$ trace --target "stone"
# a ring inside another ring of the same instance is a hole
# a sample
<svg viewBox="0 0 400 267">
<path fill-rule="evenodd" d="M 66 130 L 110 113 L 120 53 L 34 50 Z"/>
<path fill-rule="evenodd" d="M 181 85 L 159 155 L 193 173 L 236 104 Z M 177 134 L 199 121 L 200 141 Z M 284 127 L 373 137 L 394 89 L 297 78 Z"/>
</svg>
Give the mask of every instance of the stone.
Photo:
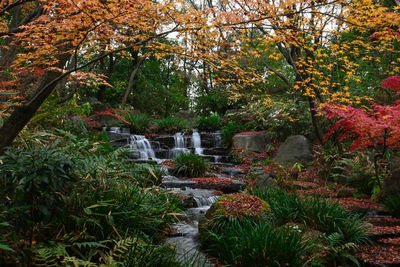
<svg viewBox="0 0 400 267">
<path fill-rule="evenodd" d="M 400 158 L 395 158 L 389 161 L 388 170 L 390 171 L 390 175 L 389 176 L 385 178 L 383 188 L 384 194 L 391 194 L 400 193 Z"/>
<path fill-rule="evenodd" d="M 226 156 L 229 154 L 228 150 L 224 148 L 218 148 L 214 147 L 216 148 L 207 148 L 203 149 L 203 154 L 208 155 Z"/>
<path fill-rule="evenodd" d="M 161 147 L 165 147 L 165 146 L 171 149 L 175 147 L 175 140 L 173 135 L 161 135 L 159 136 L 155 137 L 153 141 L 158 142 L 160 143 Z"/>
<path fill-rule="evenodd" d="M 256 182 L 255 184 L 260 187 L 266 187 L 274 189 L 278 187 L 278 184 L 276 180 L 269 174 L 262 174 L 257 177 Z"/>
<path fill-rule="evenodd" d="M 167 175 L 168 176 L 164 176 L 162 180 L 162 185 L 163 187 L 172 188 L 176 188 L 189 187 L 193 188 L 196 186 L 196 182 L 188 180 L 179 179 L 179 178 L 173 176 Z"/>
<path fill-rule="evenodd" d="M 214 147 L 214 136 L 210 133 L 206 133 L 202 132 L 201 134 L 200 132 L 201 140 L 201 147 L 204 148 L 210 148 Z"/>
<path fill-rule="evenodd" d="M 267 145 L 269 142 L 269 137 L 267 133 L 265 132 L 257 132 L 259 133 L 247 134 L 243 134 L 239 133 L 234 136 L 233 139 L 233 144 L 234 148 L 249 151 L 260 153 L 265 150 Z"/>
<path fill-rule="evenodd" d="M 313 161 L 313 156 L 311 146 L 312 146 L 311 141 L 304 136 L 300 135 L 295 135 L 293 136 L 289 136 L 285 141 L 278 149 L 277 155 L 275 158 L 276 161 L 281 164 L 289 164 L 298 162 L 299 163 L 305 163 Z"/>
<path fill-rule="evenodd" d="M 197 115 L 194 111 L 188 110 L 181 110 L 175 114 L 175 117 L 184 120 L 188 120 L 186 121 L 192 122 L 196 120 L 197 119 Z"/>
</svg>

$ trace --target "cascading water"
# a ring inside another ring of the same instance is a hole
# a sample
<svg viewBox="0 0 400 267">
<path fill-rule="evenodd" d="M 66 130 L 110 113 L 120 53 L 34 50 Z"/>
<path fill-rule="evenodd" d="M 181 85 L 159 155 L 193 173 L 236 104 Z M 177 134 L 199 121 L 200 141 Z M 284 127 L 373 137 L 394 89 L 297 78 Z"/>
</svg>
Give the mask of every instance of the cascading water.
<svg viewBox="0 0 400 267">
<path fill-rule="evenodd" d="M 217 200 L 218 196 L 213 195 L 212 190 L 200 189 L 194 189 L 186 188 L 185 190 L 179 192 L 185 192 L 189 190 L 197 204 L 198 207 L 190 208 L 185 211 L 188 221 L 174 224 L 173 228 L 175 229 L 176 235 L 167 239 L 165 243 L 175 244 L 176 248 L 176 254 L 178 259 L 185 260 L 192 264 L 191 266 L 198 266 L 211 267 L 215 265 L 208 261 L 206 256 L 199 248 L 199 238 L 198 223 L 213 203 Z"/>
<path fill-rule="evenodd" d="M 204 154 L 203 153 L 203 148 L 201 146 L 201 138 L 199 132 L 195 130 L 193 130 L 192 137 L 192 145 L 195 150 L 195 154 L 200 155 Z"/>
<path fill-rule="evenodd" d="M 173 158 L 178 155 L 182 153 L 190 153 L 190 151 L 186 146 L 185 138 L 183 134 L 179 132 L 174 134 L 174 140 L 175 144 L 174 148 L 170 151 L 170 158 Z"/>
<path fill-rule="evenodd" d="M 213 133 L 214 142 L 214 146 L 220 148 L 218 147 L 222 147 L 222 141 L 221 132 L 219 131 L 217 131 Z"/>
<path fill-rule="evenodd" d="M 194 200 L 195 200 L 198 207 L 210 206 L 217 200 L 219 196 L 202 197 L 198 197 L 194 196 Z"/>
<path fill-rule="evenodd" d="M 117 134 L 121 133 L 121 128 L 119 127 L 110 127 L 110 129 L 108 130 L 110 133 L 114 133 Z"/>
<path fill-rule="evenodd" d="M 138 154 L 140 160 L 147 160 L 151 159 L 155 160 L 156 159 L 154 150 L 153 150 L 149 141 L 145 136 L 141 135 L 131 135 L 130 138 L 130 143 L 129 145 L 131 150 L 132 150 L 139 153 L 139 156 Z"/>
</svg>

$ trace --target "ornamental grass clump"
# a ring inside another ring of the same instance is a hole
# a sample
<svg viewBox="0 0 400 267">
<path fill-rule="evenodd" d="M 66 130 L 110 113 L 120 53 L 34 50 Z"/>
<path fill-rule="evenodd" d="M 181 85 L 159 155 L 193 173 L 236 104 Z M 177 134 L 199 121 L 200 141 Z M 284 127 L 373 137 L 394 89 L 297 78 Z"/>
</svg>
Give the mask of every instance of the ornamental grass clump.
<svg viewBox="0 0 400 267">
<path fill-rule="evenodd" d="M 181 153 L 175 158 L 173 162 L 175 165 L 173 172 L 176 175 L 187 177 L 202 177 L 206 174 L 205 173 L 209 168 L 209 164 L 207 160 L 197 155 L 193 154 L 189 154 Z"/>
<path fill-rule="evenodd" d="M 222 224 L 217 228 L 212 228 L 206 232 L 207 252 L 218 258 L 219 261 L 236 266 L 302 266 L 307 260 L 307 255 L 309 255 L 312 249 L 312 244 L 308 241 L 302 239 L 301 233 L 285 228 L 274 228 L 271 222 L 246 218 L 242 220 L 231 219 Z"/>
</svg>

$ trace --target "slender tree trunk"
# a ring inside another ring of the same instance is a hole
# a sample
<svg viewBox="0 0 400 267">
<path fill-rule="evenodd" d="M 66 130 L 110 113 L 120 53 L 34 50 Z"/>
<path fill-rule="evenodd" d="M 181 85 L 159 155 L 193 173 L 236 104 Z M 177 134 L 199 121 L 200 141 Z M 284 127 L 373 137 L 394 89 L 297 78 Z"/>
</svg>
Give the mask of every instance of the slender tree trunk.
<svg viewBox="0 0 400 267">
<path fill-rule="evenodd" d="M 127 89 L 126 90 L 124 96 L 122 100 L 122 106 L 125 106 L 127 102 L 130 93 L 131 93 L 136 75 L 136 74 L 144 60 L 145 60 L 145 57 L 141 57 L 137 62 L 135 67 L 130 76 L 130 77 Z"/>
<path fill-rule="evenodd" d="M 322 132 L 319 125 L 317 117 L 317 113 L 315 110 L 315 105 L 312 98 L 311 97 L 307 97 L 309 104 L 309 108 L 311 116 L 312 124 L 314 128 L 316 136 L 319 142 L 322 144 L 323 140 L 322 136 L 323 136 Z"/>
<path fill-rule="evenodd" d="M 5 122 L 3 126 L 0 129 L 0 154 L 3 153 L 5 147 L 11 145 L 12 141 L 16 138 L 19 133 L 25 126 L 35 114 L 37 110 L 46 99 L 53 91 L 57 84 L 57 83 L 52 84 L 51 82 L 58 78 L 61 75 L 60 72 L 54 71 L 47 71 L 42 78 L 31 97 L 28 101 L 22 105 L 16 107 L 10 116 Z M 67 61 L 70 56 L 69 54 L 64 54 L 59 57 L 59 61 L 55 67 L 62 68 L 64 67 Z"/>
</svg>

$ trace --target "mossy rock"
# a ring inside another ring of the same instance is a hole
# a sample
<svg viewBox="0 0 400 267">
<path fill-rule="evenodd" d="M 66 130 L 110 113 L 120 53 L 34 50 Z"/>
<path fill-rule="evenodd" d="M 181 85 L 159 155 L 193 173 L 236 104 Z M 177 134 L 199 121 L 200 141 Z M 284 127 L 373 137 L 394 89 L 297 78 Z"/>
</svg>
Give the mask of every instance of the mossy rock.
<svg viewBox="0 0 400 267">
<path fill-rule="evenodd" d="M 214 226 L 215 218 L 226 218 L 227 220 L 231 218 L 239 219 L 248 218 L 252 219 L 257 220 L 266 215 L 270 213 L 271 210 L 269 205 L 267 202 L 256 196 L 238 193 L 228 194 L 220 196 L 217 201 L 213 204 L 199 223 L 199 228 L 200 236 L 207 230 L 211 230 L 215 231 Z"/>
</svg>

